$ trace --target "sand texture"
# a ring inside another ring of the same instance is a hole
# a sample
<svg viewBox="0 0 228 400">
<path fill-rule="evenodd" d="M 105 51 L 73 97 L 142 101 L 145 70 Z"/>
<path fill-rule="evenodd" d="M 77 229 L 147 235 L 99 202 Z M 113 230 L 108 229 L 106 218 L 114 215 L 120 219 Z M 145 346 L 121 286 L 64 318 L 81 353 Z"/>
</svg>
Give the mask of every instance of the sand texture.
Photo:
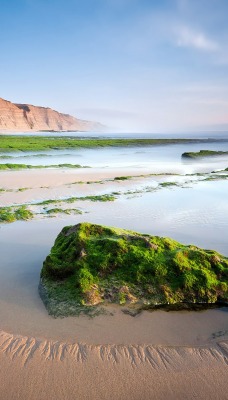
<svg viewBox="0 0 228 400">
<path fill-rule="evenodd" d="M 76 343 L 70 344 L 58 341 L 46 341 L 0 332 L 0 357 L 1 399 L 61 399 L 65 400 L 82 399 L 170 399 L 227 399 L 227 370 L 228 342 L 218 342 L 212 347 L 176 347 L 120 345 L 89 345 Z"/>
</svg>

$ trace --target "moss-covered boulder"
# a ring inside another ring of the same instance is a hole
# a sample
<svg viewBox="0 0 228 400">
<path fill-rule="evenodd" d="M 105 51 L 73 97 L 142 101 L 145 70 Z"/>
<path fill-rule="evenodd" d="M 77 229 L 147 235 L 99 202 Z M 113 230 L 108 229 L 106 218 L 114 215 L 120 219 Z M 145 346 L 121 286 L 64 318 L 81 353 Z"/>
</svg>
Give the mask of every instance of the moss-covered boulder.
<svg viewBox="0 0 228 400">
<path fill-rule="evenodd" d="M 168 238 L 146 235 L 130 231 L 87 223 L 81 223 L 74 226 L 65 226 L 58 236 L 50 253 L 44 262 L 41 273 L 40 294 L 50 314 L 56 316 L 77 315 L 83 312 L 93 313 L 97 311 L 97 305 L 116 303 L 135 309 L 158 307 L 160 305 L 182 305 L 199 303 L 206 304 L 225 303 L 228 299 L 228 259 L 213 250 L 203 250 L 193 245 L 187 246 Z"/>
</svg>

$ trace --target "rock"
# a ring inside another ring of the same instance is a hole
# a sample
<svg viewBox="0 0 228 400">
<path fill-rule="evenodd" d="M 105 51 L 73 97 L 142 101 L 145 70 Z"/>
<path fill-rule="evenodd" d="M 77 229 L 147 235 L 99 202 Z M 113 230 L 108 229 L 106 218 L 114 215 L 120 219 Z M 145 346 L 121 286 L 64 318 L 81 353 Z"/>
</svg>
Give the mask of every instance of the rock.
<svg viewBox="0 0 228 400">
<path fill-rule="evenodd" d="M 169 238 L 145 235 L 139 233 L 87 223 L 81 223 L 74 226 L 65 227 L 58 236 L 50 253 L 44 262 L 41 274 L 41 295 L 51 315 L 70 315 L 75 315 L 86 310 L 93 310 L 96 305 L 111 303 L 134 305 L 136 309 L 145 307 L 153 309 L 169 305 L 169 309 L 179 309 L 184 308 L 199 309 L 193 305 L 198 304 L 210 305 L 219 302 L 224 305 L 228 300 L 228 259 L 215 251 L 201 249 L 196 246 L 187 246 Z"/>
<path fill-rule="evenodd" d="M 219 256 L 215 254 L 215 256 L 214 254 L 211 258 L 211 263 L 216 264 L 220 263 L 221 261 Z"/>
<path fill-rule="evenodd" d="M 80 259 L 81 258 L 86 257 L 87 254 L 86 253 L 85 249 L 82 249 L 79 254 Z"/>
</svg>

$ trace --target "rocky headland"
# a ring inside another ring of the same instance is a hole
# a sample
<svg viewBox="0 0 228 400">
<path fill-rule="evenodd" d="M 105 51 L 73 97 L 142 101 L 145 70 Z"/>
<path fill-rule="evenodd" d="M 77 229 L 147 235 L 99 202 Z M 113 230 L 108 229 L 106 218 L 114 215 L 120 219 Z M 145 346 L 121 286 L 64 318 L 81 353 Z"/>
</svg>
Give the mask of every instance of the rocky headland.
<svg viewBox="0 0 228 400">
<path fill-rule="evenodd" d="M 0 98 L 0 130 L 3 131 L 41 131 L 84 131 L 101 130 L 103 126 L 99 123 L 81 120 L 67 114 L 60 113 L 50 108 L 36 106 L 28 104 L 16 104 Z"/>
</svg>

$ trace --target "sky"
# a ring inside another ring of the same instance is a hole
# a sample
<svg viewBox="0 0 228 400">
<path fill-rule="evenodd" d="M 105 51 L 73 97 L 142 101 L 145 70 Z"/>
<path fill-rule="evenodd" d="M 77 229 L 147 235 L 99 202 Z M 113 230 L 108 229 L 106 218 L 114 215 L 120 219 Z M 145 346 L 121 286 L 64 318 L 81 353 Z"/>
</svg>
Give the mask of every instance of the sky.
<svg viewBox="0 0 228 400">
<path fill-rule="evenodd" d="M 15 102 L 46 106 L 83 119 L 99 121 L 114 131 L 149 132 L 212 131 L 228 129 L 228 0 L 0 0 L 0 97 Z"/>
</svg>

